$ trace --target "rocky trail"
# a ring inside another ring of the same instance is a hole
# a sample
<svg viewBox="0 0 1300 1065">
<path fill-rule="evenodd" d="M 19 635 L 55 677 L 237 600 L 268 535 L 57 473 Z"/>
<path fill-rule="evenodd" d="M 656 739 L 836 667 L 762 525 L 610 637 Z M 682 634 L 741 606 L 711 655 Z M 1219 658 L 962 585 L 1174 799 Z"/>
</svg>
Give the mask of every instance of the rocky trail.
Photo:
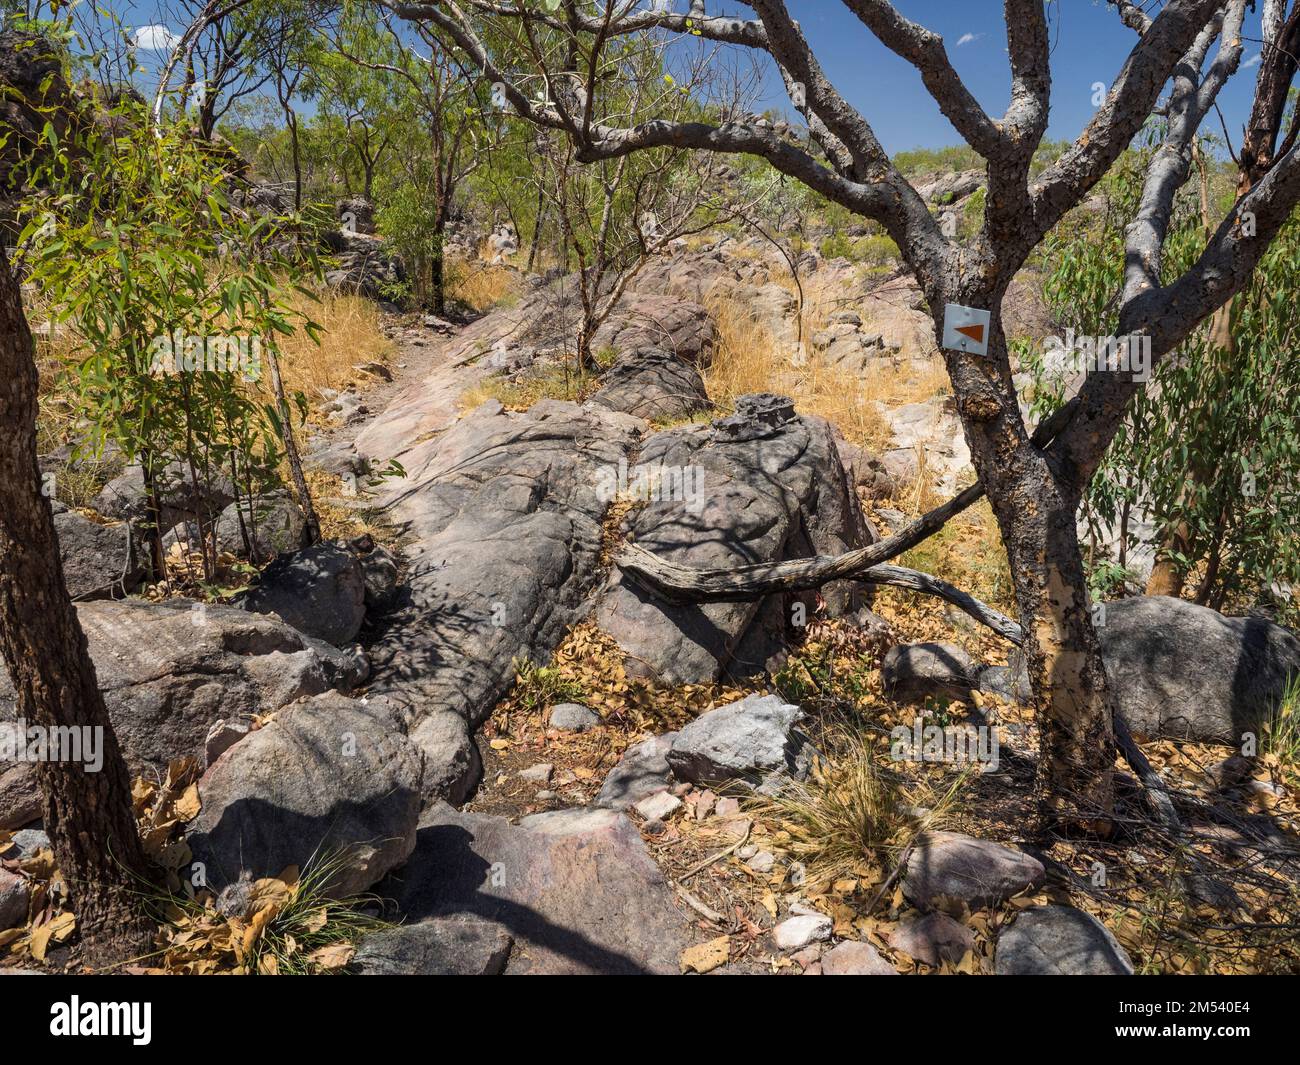
<svg viewBox="0 0 1300 1065">
<path fill-rule="evenodd" d="M 397 926 L 361 940 L 351 964 L 359 973 L 669 973 L 1132 972 L 1129 955 L 1077 892 L 1081 854 L 1054 854 L 1014 841 L 1035 739 L 1016 662 L 983 637 L 950 643 L 951 622 L 919 627 L 848 582 L 805 593 L 696 606 L 665 603 L 623 577 L 610 558 L 627 541 L 677 563 L 708 568 L 840 554 L 878 539 L 862 500 L 878 498 L 887 465 L 845 441 L 834 425 L 771 392 L 737 397 L 728 412 L 714 409 L 703 382 L 716 339 L 708 301 L 720 276 L 746 306 L 775 306 L 771 333 L 786 329 L 790 304 L 731 258 L 707 252 L 651 271 L 597 339 L 611 366 L 581 402 L 546 398 L 509 406 L 480 392 L 492 375 L 516 379 L 552 364 L 562 326 L 547 284 L 468 324 L 390 318 L 396 352 L 365 391 L 321 396 L 328 427 L 312 433 L 306 463 L 338 484 L 335 500 L 392 534 L 389 548 L 362 537 L 282 554 L 234 604 L 93 599 L 78 609 L 131 770 L 158 780 L 178 758 L 205 766 L 176 871 L 196 869 L 230 906 L 241 885 L 333 852 L 347 856 L 330 883 L 335 895 L 375 892 Z M 888 726 L 956 701 L 1001 738 L 1010 772 L 975 777 L 982 812 L 932 831 L 929 810 L 917 810 L 897 872 L 808 881 L 781 797 L 851 766 L 815 696 L 787 699 L 771 681 L 818 641 L 842 644 L 851 669 L 865 669 Z M 1133 730 L 1154 741 L 1221 745 L 1260 723 L 1300 659 L 1296 638 L 1263 619 L 1230 619 L 1184 602 L 1137 598 L 1111 606 L 1105 652 Z M 28 764 L 0 773 L 0 826 L 39 848 L 39 795 Z M 944 452 L 915 410 L 895 412 L 895 455 Z M 64 544 L 88 584 L 106 586 L 117 555 Z M 939 487 L 965 465 L 960 448 L 948 447 Z M 866 327 L 845 317 L 828 348 Z M 1001 808 L 997 839 L 980 838 Z M 0 685 L 0 715 L 14 704 Z"/>
</svg>

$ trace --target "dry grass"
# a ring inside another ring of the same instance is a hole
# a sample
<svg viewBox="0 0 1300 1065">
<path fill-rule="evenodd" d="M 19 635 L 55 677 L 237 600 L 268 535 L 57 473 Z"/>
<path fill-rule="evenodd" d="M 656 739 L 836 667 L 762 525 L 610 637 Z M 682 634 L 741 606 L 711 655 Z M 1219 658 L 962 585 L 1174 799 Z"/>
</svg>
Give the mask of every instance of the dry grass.
<svg viewBox="0 0 1300 1065">
<path fill-rule="evenodd" d="M 279 340 L 277 348 L 286 389 L 314 396 L 326 388 L 340 391 L 352 383 L 371 384 L 376 378 L 355 372 L 356 365 L 372 362 L 386 363 L 394 353 L 393 343 L 383 335 L 379 308 L 372 302 L 358 295 L 328 290 L 314 291 L 310 297 L 290 289 L 283 298 L 290 307 L 320 325 L 322 332 L 318 345 L 302 330 Z"/>
<path fill-rule="evenodd" d="M 509 305 L 519 298 L 521 291 L 521 273 L 516 269 L 506 264 L 496 265 L 484 261 L 470 262 L 463 259 L 456 259 L 449 262 L 447 267 L 448 297 L 478 314 L 495 308 Z"/>
<path fill-rule="evenodd" d="M 765 324 L 756 321 L 732 300 L 717 299 L 707 301 L 717 329 L 714 357 L 704 377 L 709 394 L 718 405 L 729 408 L 740 395 L 770 390 L 791 396 L 801 412 L 818 415 L 836 424 L 848 441 L 878 452 L 891 445 L 892 435 L 884 410 L 947 393 L 950 385 L 941 361 L 875 359 L 863 374 L 831 366 L 804 352 L 786 350 Z M 833 294 L 822 287 L 806 285 L 803 334 L 805 340 L 824 327 L 836 306 Z"/>
</svg>

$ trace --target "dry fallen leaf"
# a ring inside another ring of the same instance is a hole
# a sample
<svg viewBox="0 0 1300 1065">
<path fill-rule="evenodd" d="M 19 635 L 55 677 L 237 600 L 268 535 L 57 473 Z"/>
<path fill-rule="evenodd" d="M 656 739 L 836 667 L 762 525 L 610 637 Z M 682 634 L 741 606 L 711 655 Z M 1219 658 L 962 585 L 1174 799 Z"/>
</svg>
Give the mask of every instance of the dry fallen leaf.
<svg viewBox="0 0 1300 1065">
<path fill-rule="evenodd" d="M 682 974 L 693 972 L 702 974 L 707 973 L 727 963 L 730 957 L 730 944 L 729 937 L 724 935 L 703 943 L 688 948 L 681 953 L 679 961 Z"/>
<path fill-rule="evenodd" d="M 350 943 L 336 943 L 319 948 L 308 955 L 308 960 L 321 968 L 328 970 L 334 970 L 342 968 L 350 962 L 355 952 L 355 948 Z"/>
</svg>

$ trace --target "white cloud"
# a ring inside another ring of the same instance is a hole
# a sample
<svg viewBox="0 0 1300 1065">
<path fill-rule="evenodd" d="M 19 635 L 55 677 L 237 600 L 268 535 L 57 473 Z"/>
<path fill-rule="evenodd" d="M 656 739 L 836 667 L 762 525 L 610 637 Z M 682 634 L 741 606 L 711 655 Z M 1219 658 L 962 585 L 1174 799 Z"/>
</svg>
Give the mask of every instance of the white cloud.
<svg viewBox="0 0 1300 1065">
<path fill-rule="evenodd" d="M 986 35 L 982 33 L 978 34 L 967 32 L 962 35 L 956 42 L 956 46 L 960 47 L 973 42 Z"/>
<path fill-rule="evenodd" d="M 1262 59 L 1262 53 L 1256 53 L 1246 60 L 1242 65 L 1245 68 L 1250 68 L 1259 65 Z"/>
<path fill-rule="evenodd" d="M 136 29 L 132 34 L 133 44 L 138 48 L 151 51 L 169 51 L 179 42 L 180 38 L 166 27 L 161 25 L 148 25 Z"/>
</svg>

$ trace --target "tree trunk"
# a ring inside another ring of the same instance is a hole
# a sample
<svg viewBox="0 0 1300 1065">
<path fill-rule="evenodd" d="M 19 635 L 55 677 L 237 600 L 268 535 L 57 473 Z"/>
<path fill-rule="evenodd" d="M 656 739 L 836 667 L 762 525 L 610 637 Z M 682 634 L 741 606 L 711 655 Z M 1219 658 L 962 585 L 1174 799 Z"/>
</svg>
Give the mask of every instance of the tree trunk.
<svg viewBox="0 0 1300 1065">
<path fill-rule="evenodd" d="M 319 522 L 305 476 L 292 425 L 292 412 L 286 396 L 277 356 L 272 345 L 266 345 L 264 349 L 271 375 L 272 387 L 282 425 L 286 456 L 290 469 L 290 473 L 305 517 L 302 546 L 307 548 L 319 541 L 321 534 Z"/>
<path fill-rule="evenodd" d="M 1068 471 L 1060 470 L 1026 435 L 1011 383 L 997 368 L 1006 364 L 1006 343 L 998 313 L 1002 291 L 959 293 L 958 303 L 994 308 L 988 339 L 990 359 L 945 352 L 972 458 L 995 515 L 1009 563 L 1025 639 L 1023 647 L 1040 731 L 1040 755 L 1037 786 L 1043 815 L 1051 824 L 1105 834 L 1110 830 L 1113 811 L 1114 710 L 1088 602 L 1086 578 L 1078 539 L 1077 514 L 1082 487 L 1068 485 Z M 931 300 L 940 345 L 945 297 Z"/>
<path fill-rule="evenodd" d="M 130 780 L 97 681 L 84 636 L 66 590 L 50 505 L 41 491 L 36 452 L 37 375 L 32 341 L 6 255 L 0 248 L 0 422 L 7 430 L 0 452 L 0 646 L 15 689 L 18 717 L 30 727 L 69 730 L 97 738 L 103 761 L 97 772 L 83 761 L 45 760 L 38 763 L 37 774 L 43 797 L 44 826 L 75 905 L 86 961 L 93 966 L 111 965 L 147 952 L 153 930 L 139 902 L 148 869 L 133 815 Z"/>
</svg>

